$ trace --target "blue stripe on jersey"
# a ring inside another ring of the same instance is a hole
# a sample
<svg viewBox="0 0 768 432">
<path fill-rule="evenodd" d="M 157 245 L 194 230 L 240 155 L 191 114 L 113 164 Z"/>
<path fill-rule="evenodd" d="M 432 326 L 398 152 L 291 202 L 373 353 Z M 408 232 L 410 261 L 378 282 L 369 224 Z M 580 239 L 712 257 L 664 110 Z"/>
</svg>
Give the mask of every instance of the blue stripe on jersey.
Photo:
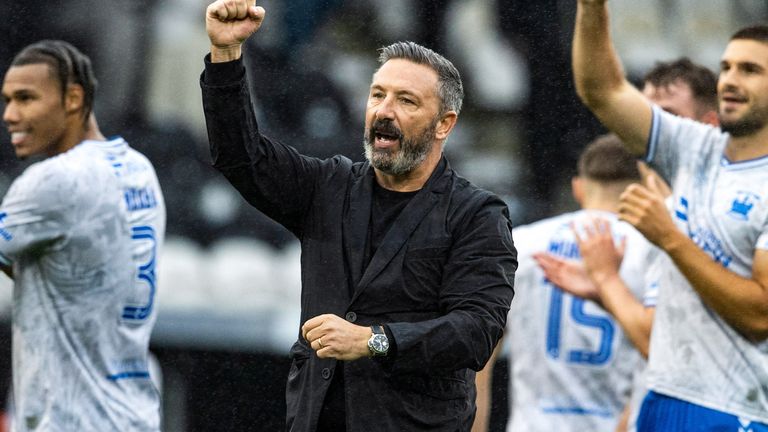
<svg viewBox="0 0 768 432">
<path fill-rule="evenodd" d="M 658 141 L 660 133 L 660 114 L 658 111 L 659 108 L 655 106 L 652 106 L 652 121 L 647 144 L 645 161 L 650 163 L 653 159 L 658 145 Z"/>
<path fill-rule="evenodd" d="M 768 432 L 768 425 L 741 419 L 734 415 L 687 402 L 683 400 L 667 396 L 650 390 L 643 401 L 637 422 L 637 432 L 683 432 L 714 431 L 755 432 Z"/>
<path fill-rule="evenodd" d="M 755 168 L 765 166 L 763 165 L 768 165 L 768 156 L 763 156 L 751 159 L 740 161 L 735 162 L 731 161 L 725 156 L 723 156 L 720 162 L 721 166 L 730 171 L 742 170 Z"/>
<path fill-rule="evenodd" d="M 575 406 L 571 407 L 552 407 L 544 408 L 542 412 L 549 414 L 566 414 L 586 416 L 594 416 L 606 418 L 610 418 L 614 416 L 614 413 L 609 410 L 601 409 L 592 409 Z"/>
<path fill-rule="evenodd" d="M 688 200 L 684 197 L 681 196 L 679 200 L 679 206 L 675 210 L 675 214 L 680 220 L 684 221 L 688 221 L 688 215 L 687 217 L 688 209 Z"/>
<path fill-rule="evenodd" d="M 125 371 L 115 374 L 107 375 L 106 378 L 111 381 L 115 381 L 123 379 L 147 379 L 151 376 L 148 371 Z"/>
<path fill-rule="evenodd" d="M 4 219 L 7 217 L 7 213 L 3 212 L 0 212 L 0 238 L 4 239 L 5 241 L 9 241 L 13 239 L 13 237 L 10 232 L 8 232 L 5 228 L 4 230 L 3 223 Z"/>
</svg>

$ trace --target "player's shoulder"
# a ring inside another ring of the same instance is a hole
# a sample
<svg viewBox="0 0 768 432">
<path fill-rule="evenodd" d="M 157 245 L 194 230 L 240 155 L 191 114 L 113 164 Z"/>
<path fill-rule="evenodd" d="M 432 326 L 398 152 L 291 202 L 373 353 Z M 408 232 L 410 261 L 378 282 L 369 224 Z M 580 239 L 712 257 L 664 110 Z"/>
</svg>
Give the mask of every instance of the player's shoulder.
<svg viewBox="0 0 768 432">
<path fill-rule="evenodd" d="M 95 196 L 108 192 L 118 192 L 115 176 L 111 173 L 109 164 L 94 158 L 85 158 L 73 149 L 63 153 L 32 164 L 14 181 L 6 197 L 21 202 L 34 202 L 37 207 L 56 208 L 73 208 Z"/>
<path fill-rule="evenodd" d="M 689 118 L 677 115 L 665 110 L 658 105 L 652 104 L 653 118 L 653 122 L 667 125 L 678 126 L 691 129 L 699 132 L 702 134 L 727 135 L 720 127 L 716 126 Z"/>
<path fill-rule="evenodd" d="M 523 225 L 517 226 L 513 229 L 513 233 L 516 237 L 550 237 L 551 234 L 563 228 L 569 228 L 571 224 L 575 222 L 581 217 L 582 211 L 575 211 L 561 214 L 542 219 Z"/>
<path fill-rule="evenodd" d="M 622 236 L 627 239 L 628 244 L 641 246 L 650 245 L 650 243 L 637 229 L 627 222 L 617 219 L 615 219 L 612 224 L 612 228 L 615 235 Z"/>
<path fill-rule="evenodd" d="M 682 149 L 681 155 L 692 158 L 701 156 L 700 152 L 707 150 L 721 152 L 720 147 L 726 145 L 730 138 L 729 134 L 725 132 L 719 127 L 667 112 L 658 106 L 654 105 L 650 140 L 649 144 L 652 148 L 660 141 L 679 142 L 684 141 L 686 146 L 675 146 L 671 148 Z"/>
<path fill-rule="evenodd" d="M 572 238 L 571 229 L 571 223 L 579 217 L 579 211 L 560 214 L 523 225 L 517 226 L 513 228 L 512 233 L 513 238 L 518 249 L 519 258 L 523 258 L 534 253 L 541 252 L 549 249 L 552 244 L 562 241 L 568 241 Z"/>
</svg>

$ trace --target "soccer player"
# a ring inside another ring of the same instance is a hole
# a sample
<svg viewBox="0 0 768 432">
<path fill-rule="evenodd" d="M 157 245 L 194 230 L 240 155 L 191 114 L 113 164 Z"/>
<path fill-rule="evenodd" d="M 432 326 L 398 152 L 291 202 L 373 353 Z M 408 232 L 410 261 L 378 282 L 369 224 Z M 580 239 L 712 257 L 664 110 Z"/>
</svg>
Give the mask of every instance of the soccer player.
<svg viewBox="0 0 768 432">
<path fill-rule="evenodd" d="M 648 270 L 645 277 L 646 292 L 642 303 L 631 294 L 630 290 L 619 276 L 619 267 L 622 257 L 610 234 L 594 228 L 577 237 L 577 243 L 582 256 L 580 261 L 566 259 L 547 253 L 537 254 L 535 257 L 549 280 L 567 292 L 599 303 L 614 316 L 643 356 L 647 359 L 652 325 L 659 285 L 657 267 L 665 265 L 666 259 L 656 247 L 646 253 Z M 708 69 L 692 62 L 685 57 L 674 61 L 657 63 L 644 77 L 643 94 L 652 102 L 668 112 L 717 126 L 717 77 Z M 641 162 L 641 171 L 648 188 L 665 198 L 671 194 L 668 185 L 651 169 Z M 644 384 L 638 376 L 630 413 L 626 412 L 629 430 L 634 430 L 636 417 L 640 402 L 646 391 Z"/>
<path fill-rule="evenodd" d="M 121 138 L 104 139 L 92 111 L 96 84 L 89 58 L 64 41 L 46 40 L 28 46 L 16 55 L 2 82 L 2 93 L 5 104 L 3 119 L 11 135 L 11 142 L 18 158 L 41 157 L 14 181 L 0 205 L 0 267 L 14 279 L 12 327 L 14 430 L 113 431 L 158 431 L 160 427 L 159 393 L 150 379 L 147 359 L 150 333 L 155 320 L 156 263 L 165 232 L 165 206 L 153 166 Z"/>
<path fill-rule="evenodd" d="M 600 227 L 627 244 L 628 258 L 621 271 L 622 276 L 630 284 L 634 298 L 643 298 L 644 257 L 631 255 L 644 252 L 646 240 L 628 224 L 616 221 L 620 194 L 629 184 L 641 180 L 635 157 L 625 150 L 617 135 L 607 135 L 596 140 L 584 149 L 578 163 L 578 176 L 572 180 L 573 196 L 583 209 L 515 228 L 513 233 L 518 249 L 520 266 L 516 275 L 516 284 L 520 288 L 510 310 L 505 341 L 501 346 L 509 346 L 511 407 L 507 431 L 609 431 L 615 428 L 631 392 L 633 372 L 640 361 L 639 355 L 617 323 L 599 304 L 567 294 L 546 279 L 534 259 L 534 254 L 546 251 L 557 256 L 575 259 L 579 257 L 573 231 L 590 230 L 594 219 L 600 217 L 613 221 Z M 478 417 L 475 430 L 481 431 L 491 403 L 481 396 L 487 395 L 493 364 L 493 359 L 478 376 Z"/>
<path fill-rule="evenodd" d="M 720 129 L 674 116 L 653 105 L 624 78 L 620 62 L 610 39 L 606 0 L 579 0 L 573 48 L 574 74 L 578 93 L 584 102 L 608 128 L 617 132 L 631 151 L 646 158 L 670 182 L 674 207 L 671 216 L 659 198 L 641 185 L 631 185 L 623 195 L 619 214 L 667 254 L 674 265 L 664 265 L 650 344 L 648 383 L 650 390 L 643 403 L 638 420 L 638 431 L 767 430 L 768 426 L 768 282 L 768 206 L 764 205 L 768 190 L 768 50 L 768 26 L 747 27 L 733 34 L 722 57 L 718 86 Z"/>
</svg>

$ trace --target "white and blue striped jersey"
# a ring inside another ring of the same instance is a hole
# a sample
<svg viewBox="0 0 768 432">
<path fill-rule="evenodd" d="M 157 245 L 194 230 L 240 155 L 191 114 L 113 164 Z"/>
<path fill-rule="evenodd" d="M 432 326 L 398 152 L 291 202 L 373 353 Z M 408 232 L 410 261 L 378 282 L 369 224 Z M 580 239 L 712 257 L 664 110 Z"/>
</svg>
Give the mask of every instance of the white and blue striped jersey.
<svg viewBox="0 0 768 432">
<path fill-rule="evenodd" d="M 643 300 L 645 260 L 650 245 L 642 235 L 626 223 L 617 221 L 614 214 L 600 211 L 579 210 L 513 229 L 513 235 L 518 252 L 519 267 L 516 273 L 516 294 L 508 318 L 505 345 L 509 349 L 510 377 L 510 419 L 506 429 L 511 432 L 554 431 L 613 431 L 630 395 L 634 371 L 644 365 L 641 357 L 612 316 L 596 304 L 565 293 L 547 280 L 532 257 L 533 253 L 546 251 L 561 257 L 576 259 L 580 257 L 570 226 L 572 222 L 578 226 L 596 216 L 610 220 L 615 238 L 627 237 L 627 247 L 620 271 L 622 277 L 638 299 Z"/>
<path fill-rule="evenodd" d="M 768 157 L 733 163 L 723 155 L 730 136 L 717 128 L 674 116 L 654 106 L 647 160 L 671 183 L 673 194 L 672 216 L 678 228 L 684 232 L 717 263 L 743 277 L 751 277 L 753 258 L 756 249 L 768 249 Z M 768 342 L 755 343 L 745 339 L 702 302 L 701 298 L 674 265 L 666 265 L 660 280 L 660 291 L 651 340 L 648 379 L 648 386 L 657 392 L 693 403 L 755 421 L 768 422 Z"/>
<path fill-rule="evenodd" d="M 14 431 L 158 431 L 160 427 L 159 395 L 148 374 L 148 344 L 155 317 L 155 268 L 165 229 L 165 204 L 153 167 L 145 157 L 129 147 L 120 137 L 109 141 L 85 141 L 66 152 L 31 165 L 11 186 L 0 206 L 0 262 L 12 266 L 14 275 L 13 312 L 13 363 Z"/>
</svg>

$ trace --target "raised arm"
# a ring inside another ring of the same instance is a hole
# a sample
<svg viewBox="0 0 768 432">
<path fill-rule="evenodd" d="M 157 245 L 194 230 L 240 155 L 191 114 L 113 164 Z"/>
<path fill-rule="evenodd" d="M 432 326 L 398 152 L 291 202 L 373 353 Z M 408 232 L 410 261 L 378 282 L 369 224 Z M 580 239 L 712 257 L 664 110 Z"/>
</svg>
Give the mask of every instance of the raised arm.
<svg viewBox="0 0 768 432">
<path fill-rule="evenodd" d="M 572 56 L 574 77 L 577 93 L 585 104 L 607 128 L 619 135 L 632 153 L 642 156 L 645 152 L 651 125 L 652 114 L 649 102 L 624 76 L 624 72 L 610 36 L 607 0 L 578 0 L 577 12 Z"/>
</svg>

